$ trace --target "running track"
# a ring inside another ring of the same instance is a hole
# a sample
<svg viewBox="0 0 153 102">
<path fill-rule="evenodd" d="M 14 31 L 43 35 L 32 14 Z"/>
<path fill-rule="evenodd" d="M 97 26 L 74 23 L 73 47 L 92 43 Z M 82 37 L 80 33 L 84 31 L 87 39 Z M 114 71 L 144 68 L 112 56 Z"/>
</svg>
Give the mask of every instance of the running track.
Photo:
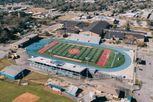
<svg viewBox="0 0 153 102">
<path fill-rule="evenodd" d="M 58 41 L 54 41 L 45 46 L 37 52 L 42 53 L 43 53 L 50 48 L 54 46 L 58 43 Z"/>
</svg>

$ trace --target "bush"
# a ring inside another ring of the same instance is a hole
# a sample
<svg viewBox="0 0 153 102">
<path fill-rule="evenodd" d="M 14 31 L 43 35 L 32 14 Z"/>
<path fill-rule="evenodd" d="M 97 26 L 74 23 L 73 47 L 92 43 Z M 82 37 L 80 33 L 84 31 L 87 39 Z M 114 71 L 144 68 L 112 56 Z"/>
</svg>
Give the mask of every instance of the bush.
<svg viewBox="0 0 153 102">
<path fill-rule="evenodd" d="M 135 85 L 137 85 L 142 86 L 143 82 L 140 80 L 136 79 L 135 81 Z"/>
</svg>

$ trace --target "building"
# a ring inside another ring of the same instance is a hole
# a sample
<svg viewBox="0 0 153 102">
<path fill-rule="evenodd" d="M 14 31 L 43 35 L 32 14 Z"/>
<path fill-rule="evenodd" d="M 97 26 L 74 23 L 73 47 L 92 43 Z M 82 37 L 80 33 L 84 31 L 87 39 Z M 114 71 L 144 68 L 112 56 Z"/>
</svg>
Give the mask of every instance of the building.
<svg viewBox="0 0 153 102">
<path fill-rule="evenodd" d="M 71 85 L 67 88 L 66 92 L 73 96 L 76 96 L 74 97 L 78 96 L 79 92 L 79 88 L 73 85 Z"/>
<path fill-rule="evenodd" d="M 72 40 L 82 42 L 88 43 L 99 44 L 100 42 L 101 37 L 95 36 L 89 36 L 85 34 L 71 34 L 71 36 L 67 38 L 70 40 Z"/>
<path fill-rule="evenodd" d="M 128 36 L 131 35 L 136 38 L 139 39 L 144 39 L 144 36 L 148 34 L 144 32 L 132 31 L 119 30 L 115 29 L 106 29 L 104 30 L 105 32 L 104 38 L 109 39 L 114 38 L 112 37 L 117 38 L 124 40 L 122 39 L 124 39 Z"/>
<path fill-rule="evenodd" d="M 109 29 L 110 28 L 110 24 L 108 22 L 104 21 L 98 21 L 94 22 L 87 27 L 84 28 L 84 31 L 80 32 L 80 34 L 86 34 L 92 36 L 98 36 L 102 37 L 103 35 L 104 29 Z"/>
<path fill-rule="evenodd" d="M 38 41 L 39 40 L 41 39 L 39 38 L 38 34 L 32 34 L 28 36 L 27 36 L 16 42 L 12 44 L 11 43 L 11 48 L 24 48 L 33 43 L 34 42 Z"/>
<path fill-rule="evenodd" d="M 94 92 L 89 92 L 89 93 L 85 95 L 79 99 L 79 102 L 93 102 L 96 98 L 96 96 Z"/>
<path fill-rule="evenodd" d="M 65 33 L 78 33 L 84 29 L 82 28 L 84 28 L 88 26 L 88 23 L 83 22 L 79 21 L 61 21 L 61 24 L 63 24 L 63 29 Z"/>
<path fill-rule="evenodd" d="M 27 75 L 30 71 L 26 69 L 21 66 L 12 65 L 10 66 L 9 66 L 0 71 L 0 75 L 4 76 L 10 79 L 17 80 L 15 79 L 20 79 Z"/>
<path fill-rule="evenodd" d="M 42 57 L 34 57 L 36 58 L 31 58 L 29 59 L 30 65 L 34 70 L 36 70 L 49 74 L 54 74 L 66 76 L 79 79 L 83 77 L 84 77 L 88 76 L 85 74 L 89 73 L 88 69 L 86 68 L 75 64 L 67 63 L 60 61 L 50 59 Z"/>
</svg>

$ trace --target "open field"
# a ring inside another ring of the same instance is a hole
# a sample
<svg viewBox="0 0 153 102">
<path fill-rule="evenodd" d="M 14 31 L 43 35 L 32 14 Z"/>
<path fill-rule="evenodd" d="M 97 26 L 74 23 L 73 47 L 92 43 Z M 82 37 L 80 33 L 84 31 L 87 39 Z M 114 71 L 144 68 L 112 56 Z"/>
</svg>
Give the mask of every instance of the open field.
<svg viewBox="0 0 153 102">
<path fill-rule="evenodd" d="M 2 81 L 0 81 L 0 102 L 10 102 L 20 95 L 26 92 L 28 92 L 37 96 L 41 98 L 36 102 L 73 102 L 72 100 L 66 97 L 54 94 L 50 93 L 52 92 L 46 91 L 45 91 L 44 87 L 39 85 L 35 85 L 23 86 L 18 86 L 14 84 L 8 82 Z"/>
<path fill-rule="evenodd" d="M 90 46 L 78 44 L 69 43 L 60 41 L 53 41 L 46 45 L 45 45 L 40 49 L 39 49 L 37 53 L 44 55 L 55 57 L 60 59 L 69 61 L 78 62 L 86 64 L 88 60 L 88 64 L 96 67 L 105 68 L 110 68 L 117 67 L 123 64 L 125 61 L 124 55 L 119 52 L 115 51 L 117 50 L 102 48 L 103 47 Z M 110 53 L 104 53 L 105 51 L 106 50 Z M 101 64 L 98 64 L 98 62 L 101 62 Z M 101 57 L 100 59 L 101 55 L 103 55 L 102 58 Z M 57 56 L 59 57 L 56 57 Z M 105 62 L 102 62 L 103 61 Z"/>
</svg>

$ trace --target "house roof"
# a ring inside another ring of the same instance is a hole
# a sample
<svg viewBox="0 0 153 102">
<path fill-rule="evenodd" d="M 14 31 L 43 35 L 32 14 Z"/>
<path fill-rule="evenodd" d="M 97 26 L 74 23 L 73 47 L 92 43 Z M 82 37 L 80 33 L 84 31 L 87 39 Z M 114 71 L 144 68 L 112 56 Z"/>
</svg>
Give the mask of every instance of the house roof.
<svg viewBox="0 0 153 102">
<path fill-rule="evenodd" d="M 108 22 L 104 21 L 98 21 L 94 22 L 89 26 L 83 29 L 86 31 L 90 31 L 94 33 L 99 34 L 101 35 L 103 30 L 109 28 L 110 24 Z"/>
<path fill-rule="evenodd" d="M 17 75 L 24 70 L 26 69 L 20 66 L 12 65 L 10 66 L 9 66 L 0 71 L 1 74 L 3 74 L 15 77 Z"/>
</svg>

